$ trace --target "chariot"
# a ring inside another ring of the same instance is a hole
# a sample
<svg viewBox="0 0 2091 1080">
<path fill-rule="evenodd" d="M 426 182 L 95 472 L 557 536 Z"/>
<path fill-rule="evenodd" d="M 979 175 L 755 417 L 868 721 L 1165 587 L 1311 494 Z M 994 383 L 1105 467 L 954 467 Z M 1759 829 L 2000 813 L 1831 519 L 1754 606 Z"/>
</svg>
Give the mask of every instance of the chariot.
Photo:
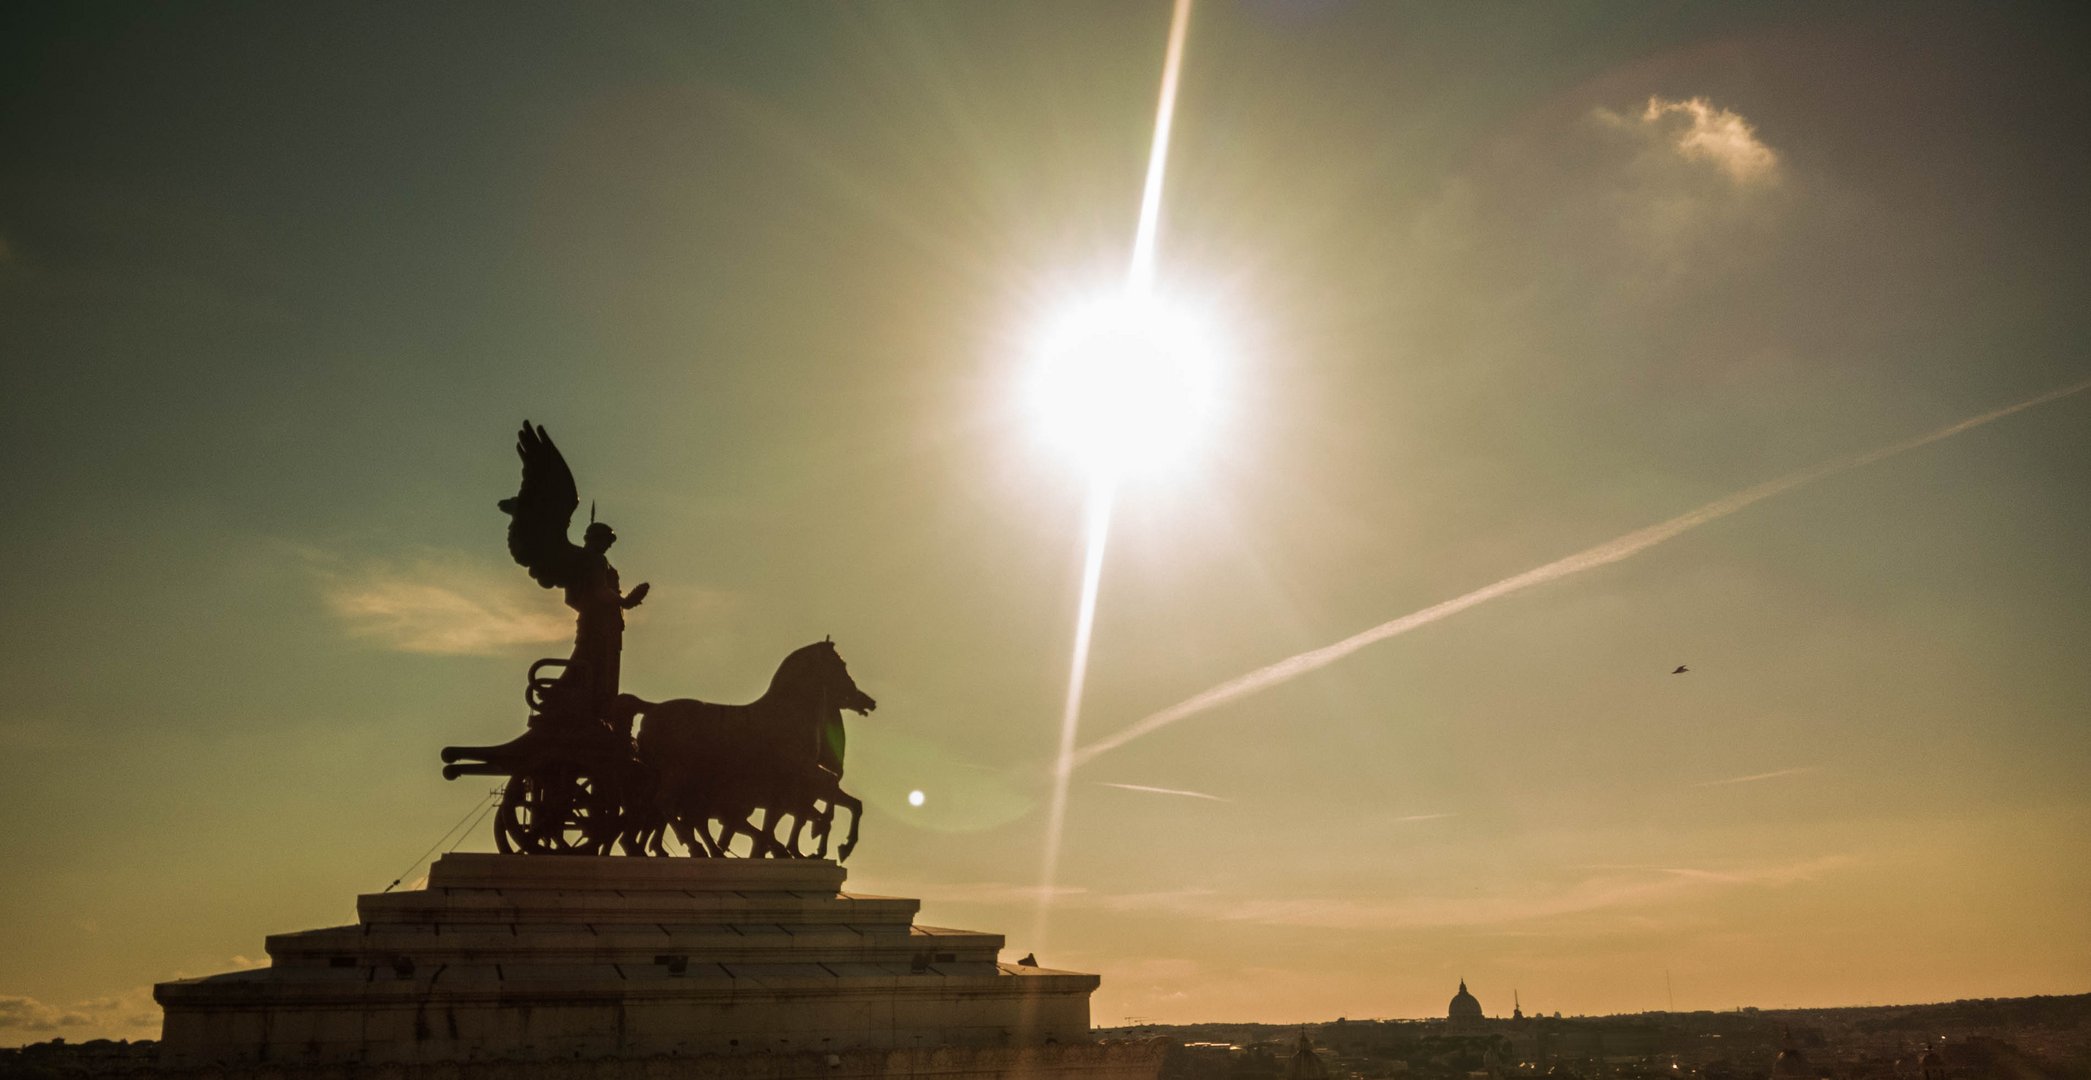
<svg viewBox="0 0 2091 1080">
<path fill-rule="evenodd" d="M 529 669 L 524 697 L 531 710 L 525 733 L 499 745 L 444 747 L 444 778 L 472 775 L 506 776 L 495 822 L 495 843 L 504 854 L 670 855 L 673 841 L 692 857 L 734 855 L 737 841 L 754 857 L 801 858 L 800 837 L 811 828 L 816 857 L 825 857 L 838 808 L 851 814 L 837 857 L 846 858 L 856 842 L 862 802 L 841 789 L 844 710 L 867 715 L 877 704 L 856 686 L 830 638 L 787 655 L 762 698 L 744 705 L 721 705 L 690 699 L 649 702 L 618 691 L 624 613 L 640 605 L 649 588 L 643 583 L 624 593 L 606 555 L 616 534 L 592 512 L 582 546 L 566 537 L 579 501 L 572 471 L 544 429 L 525 421 L 516 442 L 524 473 L 518 494 L 497 504 L 509 516 L 509 552 L 543 588 L 560 588 L 578 617 L 574 651 L 570 659 L 542 658 Z"/>
<path fill-rule="evenodd" d="M 734 855 L 737 838 L 751 857 L 826 857 L 837 809 L 850 815 L 836 858 L 846 859 L 855 846 L 863 803 L 840 788 L 842 710 L 868 714 L 877 703 L 857 688 L 830 640 L 795 650 L 780 666 L 768 694 L 746 705 L 721 705 L 689 699 L 649 702 L 623 693 L 604 715 L 574 689 L 587 686 L 566 660 L 542 659 L 531 668 L 525 697 L 533 710 L 527 731 L 509 742 L 488 746 L 452 746 L 442 749 L 443 776 L 491 775 L 508 777 L 495 818 L 495 841 L 504 854 L 670 855 L 675 848 L 696 857 Z M 801 837 L 809 831 L 816 850 L 801 851 Z M 546 677 L 546 669 L 562 670 L 559 678 Z"/>
<path fill-rule="evenodd" d="M 446 780 L 468 775 L 492 775 L 508 777 L 495 817 L 495 842 L 502 853 L 551 854 L 608 854 L 627 831 L 632 808 L 642 805 L 652 789 L 629 734 L 620 734 L 607 723 L 560 708 L 560 680 L 543 675 L 544 668 L 565 668 L 570 661 L 544 658 L 531 667 L 525 697 L 532 710 L 528 730 L 513 740 L 492 746 L 451 746 L 441 752 Z"/>
</svg>

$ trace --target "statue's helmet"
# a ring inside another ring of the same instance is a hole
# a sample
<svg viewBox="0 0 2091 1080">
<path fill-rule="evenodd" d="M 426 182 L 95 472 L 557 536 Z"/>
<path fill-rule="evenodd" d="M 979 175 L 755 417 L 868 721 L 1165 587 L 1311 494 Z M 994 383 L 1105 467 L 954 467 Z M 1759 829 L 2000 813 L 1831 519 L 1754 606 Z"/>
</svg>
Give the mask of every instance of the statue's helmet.
<svg viewBox="0 0 2091 1080">
<path fill-rule="evenodd" d="M 608 524 L 601 522 L 591 522 L 584 532 L 584 546 L 597 550 L 605 550 L 615 543 L 616 535 Z"/>
</svg>

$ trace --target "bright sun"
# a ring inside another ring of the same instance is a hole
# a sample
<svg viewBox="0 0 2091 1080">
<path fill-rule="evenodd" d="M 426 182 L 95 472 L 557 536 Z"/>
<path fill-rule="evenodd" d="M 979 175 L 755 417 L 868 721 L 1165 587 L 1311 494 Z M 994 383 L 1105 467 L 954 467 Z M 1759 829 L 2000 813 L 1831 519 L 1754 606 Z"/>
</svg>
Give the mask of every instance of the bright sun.
<svg viewBox="0 0 2091 1080">
<path fill-rule="evenodd" d="M 1050 327 L 1042 340 L 1031 386 L 1032 400 L 1049 436 L 1099 477 L 1116 476 L 1166 465 L 1181 456 L 1197 439 L 1213 412 L 1215 352 L 1208 327 L 1200 320 L 1148 293 L 1129 291 L 1079 305 Z"/>
</svg>

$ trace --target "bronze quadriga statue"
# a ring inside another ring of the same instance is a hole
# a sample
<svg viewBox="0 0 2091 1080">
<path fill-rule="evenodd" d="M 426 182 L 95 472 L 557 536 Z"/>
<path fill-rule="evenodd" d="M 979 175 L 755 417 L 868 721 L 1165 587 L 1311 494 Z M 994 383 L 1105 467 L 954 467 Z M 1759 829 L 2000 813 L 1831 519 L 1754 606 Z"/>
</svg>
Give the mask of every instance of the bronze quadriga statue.
<svg viewBox="0 0 2091 1080">
<path fill-rule="evenodd" d="M 649 587 L 643 583 L 626 594 L 606 556 L 616 534 L 592 517 L 579 547 L 566 538 L 579 498 L 571 470 L 544 430 L 525 422 L 517 442 L 524 476 L 519 494 L 499 505 L 510 517 L 509 552 L 545 588 L 561 588 L 578 618 L 572 657 L 540 659 L 530 670 L 526 695 L 531 711 L 525 733 L 499 746 L 443 748 L 444 776 L 499 775 L 509 776 L 496 820 L 496 845 L 507 854 L 671 854 L 671 840 L 692 855 L 726 856 L 742 836 L 756 857 L 801 857 L 806 839 L 825 857 L 837 808 L 850 810 L 849 832 L 835 853 L 846 860 L 858 838 L 861 802 L 841 789 L 844 744 L 843 709 L 868 714 L 876 702 L 857 688 L 830 640 L 808 645 L 787 655 L 761 699 L 731 707 L 686 699 L 651 703 L 618 691 L 624 612 L 641 604 Z"/>
</svg>

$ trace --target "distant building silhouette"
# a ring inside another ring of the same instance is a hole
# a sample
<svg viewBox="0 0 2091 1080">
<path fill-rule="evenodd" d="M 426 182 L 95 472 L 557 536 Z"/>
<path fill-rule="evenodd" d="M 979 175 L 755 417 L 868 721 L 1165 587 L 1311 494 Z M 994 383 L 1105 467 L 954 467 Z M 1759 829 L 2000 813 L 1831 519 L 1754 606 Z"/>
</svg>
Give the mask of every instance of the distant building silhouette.
<svg viewBox="0 0 2091 1080">
<path fill-rule="evenodd" d="M 1301 1032 L 1293 1055 L 1286 1066 L 1286 1080 L 1327 1080 L 1328 1070 L 1326 1064 L 1319 1059 L 1304 1028 Z"/>
<path fill-rule="evenodd" d="M 1919 1061 L 1921 1080 L 1946 1080 L 1946 1067 L 1943 1059 L 1927 1039 L 1924 1045 L 1924 1051 Z"/>
<path fill-rule="evenodd" d="M 1485 1023 L 1485 1017 L 1479 1002 L 1468 990 L 1462 978 L 1459 984 L 1458 990 L 1449 1003 L 1447 1020 L 1453 1025 L 1459 1027 L 1477 1027 Z"/>
<path fill-rule="evenodd" d="M 1772 1080 L 1818 1080 L 1823 1075 L 1821 1070 L 1811 1067 L 1802 1051 L 1796 1046 L 1789 1026 L 1784 1033 L 1783 1044 L 1774 1061 L 1771 1072 Z"/>
</svg>

